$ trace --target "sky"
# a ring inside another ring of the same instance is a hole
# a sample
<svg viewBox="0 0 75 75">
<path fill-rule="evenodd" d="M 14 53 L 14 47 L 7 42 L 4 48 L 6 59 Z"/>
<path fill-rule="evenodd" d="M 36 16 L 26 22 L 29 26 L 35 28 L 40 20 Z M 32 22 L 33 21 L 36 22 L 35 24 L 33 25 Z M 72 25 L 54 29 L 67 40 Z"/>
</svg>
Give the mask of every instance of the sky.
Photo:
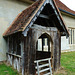
<svg viewBox="0 0 75 75">
<path fill-rule="evenodd" d="M 75 12 L 75 0 L 59 0 L 62 2 L 72 10 L 74 10 Z"/>
</svg>

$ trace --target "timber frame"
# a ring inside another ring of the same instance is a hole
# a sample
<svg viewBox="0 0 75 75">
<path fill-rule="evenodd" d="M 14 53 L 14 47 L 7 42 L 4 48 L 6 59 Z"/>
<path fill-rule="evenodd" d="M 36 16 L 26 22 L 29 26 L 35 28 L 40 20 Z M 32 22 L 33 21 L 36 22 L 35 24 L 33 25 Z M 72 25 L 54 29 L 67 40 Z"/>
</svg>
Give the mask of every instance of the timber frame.
<svg viewBox="0 0 75 75">
<path fill-rule="evenodd" d="M 20 72 L 22 72 L 22 75 L 35 75 L 36 73 L 34 61 L 38 59 L 52 58 L 51 59 L 51 63 L 53 72 L 59 69 L 60 67 L 61 50 L 61 35 L 66 35 L 68 38 L 69 34 L 67 30 L 60 14 L 59 11 L 56 6 L 54 2 L 54 0 L 39 0 L 37 1 L 31 6 L 22 12 L 21 14 L 7 30 L 3 35 L 5 37 L 8 49 L 7 50 L 7 62 L 11 64 L 9 65 L 13 65 L 15 69 L 16 69 Z M 39 43 L 37 43 L 39 39 L 43 40 L 42 43 L 42 51 L 38 51 L 38 47 L 37 49 L 38 44 Z M 49 39 L 48 40 L 47 46 L 44 46 L 44 43 L 43 43 L 45 38 Z M 44 47 L 46 47 L 48 51 L 46 52 L 44 52 Z M 33 12 L 33 6 L 34 8 L 37 7 L 36 8 Z M 30 9 L 32 9 L 31 12 L 32 10 L 31 14 L 30 12 Z M 36 2 L 38 5 L 36 7 Z M 29 9 L 29 13 L 28 11 Z M 27 14 L 28 12 L 29 14 Z M 28 17 L 29 16 L 31 17 Z"/>
<path fill-rule="evenodd" d="M 46 27 L 34 24 L 29 30 L 27 35 L 25 38 L 22 34 L 18 33 L 15 35 L 19 35 L 17 34 L 21 35 L 19 36 L 21 40 L 21 44 L 20 42 L 21 46 L 21 52 L 20 50 L 21 54 L 20 55 L 18 54 L 17 56 L 17 51 L 15 55 L 14 51 L 11 50 L 10 53 L 8 50 L 7 55 L 7 61 L 12 65 L 14 65 L 14 68 L 18 70 L 20 73 L 22 70 L 22 74 L 25 75 L 23 74 L 27 75 L 31 75 L 29 74 L 35 75 L 36 70 L 35 72 L 35 66 L 34 61 L 38 59 L 52 58 L 51 59 L 53 72 L 54 71 L 58 69 L 59 69 L 60 65 L 60 60 L 61 50 L 60 43 L 61 45 L 60 39 L 61 41 L 61 37 L 60 33 L 57 28 L 53 27 Z M 52 42 L 51 47 L 51 51 L 49 52 L 43 52 L 43 51 L 41 52 L 37 51 L 36 47 L 38 38 L 42 35 L 44 34 L 50 38 L 51 40 L 51 44 Z M 13 35 L 12 36 L 13 38 L 15 38 Z M 13 39 L 13 40 L 14 41 L 15 39 Z M 8 42 L 9 44 L 9 39 Z M 42 57 L 41 55 L 42 52 Z"/>
</svg>

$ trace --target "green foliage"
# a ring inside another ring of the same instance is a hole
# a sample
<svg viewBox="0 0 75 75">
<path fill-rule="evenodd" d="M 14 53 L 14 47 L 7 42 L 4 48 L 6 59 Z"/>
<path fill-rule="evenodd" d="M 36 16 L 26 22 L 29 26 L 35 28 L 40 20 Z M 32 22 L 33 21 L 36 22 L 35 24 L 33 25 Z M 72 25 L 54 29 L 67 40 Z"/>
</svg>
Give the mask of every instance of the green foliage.
<svg viewBox="0 0 75 75">
<path fill-rule="evenodd" d="M 5 64 L 0 64 L 0 75 L 19 75 L 17 71 L 12 69 L 10 66 L 6 66 Z"/>
</svg>

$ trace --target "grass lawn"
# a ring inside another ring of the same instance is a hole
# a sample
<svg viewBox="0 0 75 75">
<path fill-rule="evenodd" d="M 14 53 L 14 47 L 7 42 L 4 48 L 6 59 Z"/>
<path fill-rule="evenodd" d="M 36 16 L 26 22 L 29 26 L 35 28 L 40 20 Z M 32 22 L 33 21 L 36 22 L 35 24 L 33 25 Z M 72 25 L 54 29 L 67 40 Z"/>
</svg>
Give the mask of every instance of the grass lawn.
<svg viewBox="0 0 75 75">
<path fill-rule="evenodd" d="M 61 66 L 64 67 L 60 69 L 62 70 L 60 70 L 55 74 L 53 75 L 75 75 L 75 52 L 69 52 L 65 53 L 62 53 L 61 56 Z M 9 66 L 7 66 L 4 64 L 0 64 L 0 75 L 19 75 L 16 70 L 13 70 L 13 68 Z"/>
<path fill-rule="evenodd" d="M 68 52 L 66 53 L 62 53 L 61 56 L 61 66 L 64 67 L 64 71 L 61 73 L 55 74 L 58 75 L 75 75 L 75 52 Z M 65 70 L 65 74 L 64 72 Z"/>
<path fill-rule="evenodd" d="M 4 64 L 0 64 L 0 75 L 19 75 L 17 71 L 12 69 L 12 67 L 8 66 L 7 66 Z"/>
</svg>

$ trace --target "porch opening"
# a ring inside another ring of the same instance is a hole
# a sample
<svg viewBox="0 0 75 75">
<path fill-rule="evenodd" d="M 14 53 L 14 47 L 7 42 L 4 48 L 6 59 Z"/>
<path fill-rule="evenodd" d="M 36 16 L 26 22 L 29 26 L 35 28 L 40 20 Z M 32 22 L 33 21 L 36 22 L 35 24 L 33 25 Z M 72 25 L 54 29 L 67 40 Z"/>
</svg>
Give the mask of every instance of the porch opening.
<svg viewBox="0 0 75 75">
<path fill-rule="evenodd" d="M 41 35 L 38 39 L 36 43 L 36 60 L 48 58 L 51 58 L 51 54 L 52 46 L 52 40 L 50 36 L 51 35 L 49 35 L 46 33 L 45 33 Z"/>
</svg>

